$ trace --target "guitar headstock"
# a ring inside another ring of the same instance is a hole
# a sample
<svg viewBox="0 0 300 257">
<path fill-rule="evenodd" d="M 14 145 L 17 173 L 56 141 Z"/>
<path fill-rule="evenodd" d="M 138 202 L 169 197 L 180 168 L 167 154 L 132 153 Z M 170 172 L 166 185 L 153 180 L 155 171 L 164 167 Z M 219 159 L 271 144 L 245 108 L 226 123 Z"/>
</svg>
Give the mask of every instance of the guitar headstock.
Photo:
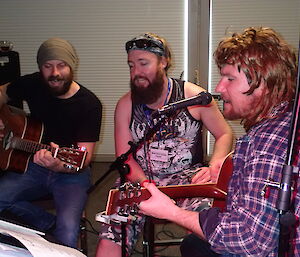
<svg viewBox="0 0 300 257">
<path fill-rule="evenodd" d="M 150 195 L 149 191 L 144 188 L 143 188 L 138 184 L 136 185 L 128 182 L 124 184 L 118 189 L 114 189 L 110 190 L 108 198 L 108 200 L 106 208 L 106 214 L 109 215 L 117 213 L 119 215 L 124 216 L 133 215 L 137 214 L 138 210 L 138 204 L 142 201 L 147 199 L 151 196 Z"/>
<path fill-rule="evenodd" d="M 61 148 L 57 148 L 55 152 L 54 157 L 58 158 L 62 161 L 66 163 L 64 166 L 69 169 L 74 171 L 78 171 L 83 167 L 86 157 L 87 153 L 88 152 L 82 149 L 69 148 L 63 147 Z"/>
</svg>

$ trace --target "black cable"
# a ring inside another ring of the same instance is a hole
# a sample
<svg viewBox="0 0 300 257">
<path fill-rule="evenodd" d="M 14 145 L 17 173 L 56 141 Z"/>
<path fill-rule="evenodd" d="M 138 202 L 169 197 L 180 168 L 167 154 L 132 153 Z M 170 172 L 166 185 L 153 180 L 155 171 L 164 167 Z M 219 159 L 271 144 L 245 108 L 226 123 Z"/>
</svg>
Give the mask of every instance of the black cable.
<svg viewBox="0 0 300 257">
<path fill-rule="evenodd" d="M 84 226 L 87 228 L 85 228 L 86 232 L 88 232 L 99 235 L 99 231 L 96 230 L 93 226 L 91 222 L 86 218 L 85 218 L 80 219 L 84 222 L 85 222 L 90 226 L 92 230 L 88 230 L 87 227 L 88 226 Z"/>
</svg>

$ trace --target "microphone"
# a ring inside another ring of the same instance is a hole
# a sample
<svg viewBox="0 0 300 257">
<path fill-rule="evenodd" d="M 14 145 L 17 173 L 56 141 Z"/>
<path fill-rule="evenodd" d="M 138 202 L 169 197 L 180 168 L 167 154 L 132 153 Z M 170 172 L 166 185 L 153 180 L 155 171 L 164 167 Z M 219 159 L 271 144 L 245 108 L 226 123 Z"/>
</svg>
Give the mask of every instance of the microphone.
<svg viewBox="0 0 300 257">
<path fill-rule="evenodd" d="M 166 105 L 159 109 L 153 114 L 158 115 L 160 115 L 169 114 L 179 109 L 181 109 L 189 106 L 198 105 L 206 105 L 210 104 L 212 100 L 212 95 L 209 93 L 204 91 L 195 96 L 188 98 Z"/>
</svg>

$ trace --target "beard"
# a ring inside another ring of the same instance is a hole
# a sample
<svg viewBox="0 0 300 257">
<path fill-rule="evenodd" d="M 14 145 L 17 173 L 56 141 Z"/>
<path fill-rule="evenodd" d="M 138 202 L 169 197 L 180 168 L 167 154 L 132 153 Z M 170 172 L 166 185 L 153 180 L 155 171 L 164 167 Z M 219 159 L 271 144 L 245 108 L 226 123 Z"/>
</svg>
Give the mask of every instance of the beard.
<svg viewBox="0 0 300 257">
<path fill-rule="evenodd" d="M 164 82 L 163 75 L 164 73 L 160 70 L 158 70 L 156 74 L 155 78 L 151 83 L 148 78 L 142 76 L 138 76 L 134 77 L 134 79 L 130 81 L 131 94 L 132 102 L 135 104 L 152 104 L 156 102 L 162 94 Z M 144 79 L 148 81 L 148 86 L 146 87 L 140 87 L 135 84 L 135 80 L 140 79 L 140 78 Z"/>
<path fill-rule="evenodd" d="M 46 78 L 44 76 L 44 80 L 46 84 L 47 90 L 54 96 L 60 96 L 66 94 L 69 90 L 71 86 L 73 80 L 73 76 L 71 72 L 68 76 L 58 76 L 60 75 L 54 76 L 50 76 Z M 62 86 L 57 87 L 53 87 L 48 83 L 52 81 L 62 81 L 64 82 Z"/>
</svg>

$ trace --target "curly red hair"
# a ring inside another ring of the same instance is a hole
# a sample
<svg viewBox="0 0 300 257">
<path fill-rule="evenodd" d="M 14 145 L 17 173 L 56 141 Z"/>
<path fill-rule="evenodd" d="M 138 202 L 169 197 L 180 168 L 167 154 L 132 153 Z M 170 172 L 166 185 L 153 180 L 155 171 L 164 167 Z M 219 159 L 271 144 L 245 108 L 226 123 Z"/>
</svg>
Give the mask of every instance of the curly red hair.
<svg viewBox="0 0 300 257">
<path fill-rule="evenodd" d="M 266 86 L 266 90 L 247 118 L 242 121 L 246 131 L 255 124 L 267 118 L 270 111 L 275 106 L 285 101 L 291 102 L 294 99 L 297 74 L 297 68 L 295 51 L 282 37 L 282 36 L 270 28 L 257 28 L 251 27 L 246 29 L 240 34 L 235 33 L 230 37 L 225 39 L 220 42 L 214 54 L 215 62 L 220 70 L 225 64 L 237 65 L 238 69 L 243 70 L 247 78 L 250 88 L 245 94 L 251 95 L 263 82 Z"/>
</svg>

